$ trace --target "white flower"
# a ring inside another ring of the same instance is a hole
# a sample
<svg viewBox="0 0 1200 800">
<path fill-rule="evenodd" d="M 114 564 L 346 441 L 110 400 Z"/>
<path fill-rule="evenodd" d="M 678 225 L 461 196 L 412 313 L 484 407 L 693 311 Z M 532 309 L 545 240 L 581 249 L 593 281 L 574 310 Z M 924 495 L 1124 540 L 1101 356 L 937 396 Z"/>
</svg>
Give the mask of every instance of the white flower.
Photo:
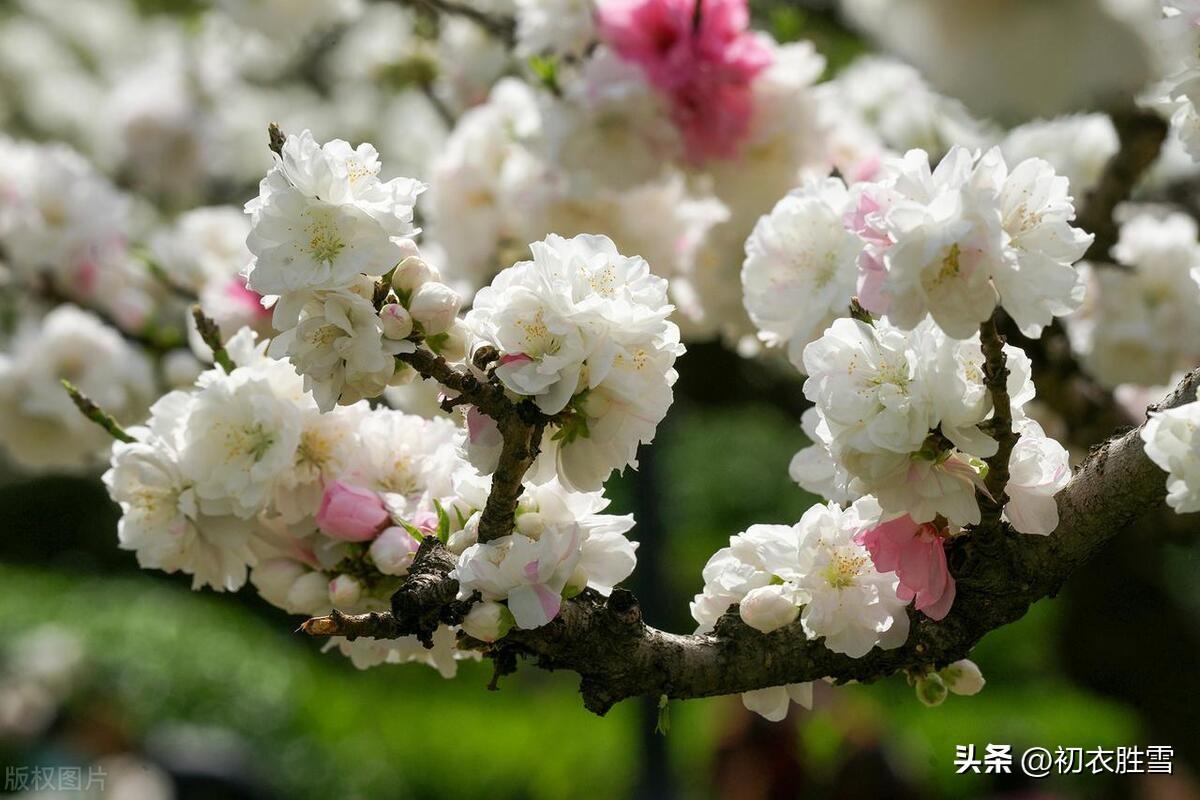
<svg viewBox="0 0 1200 800">
<path fill-rule="evenodd" d="M 276 325 L 280 326 L 280 316 L 290 315 L 292 302 L 303 301 L 294 327 L 287 327 L 272 340 L 269 351 L 273 357 L 286 357 L 303 377 L 305 390 L 312 392 L 321 410 L 327 411 L 340 401 L 344 403 L 377 396 L 382 392 L 395 371 L 394 354 L 414 349 L 410 342 L 384 339 L 381 320 L 370 300 L 363 295 L 370 292 L 370 282 L 364 279 L 351 290 L 320 291 L 297 298 L 284 297 L 276 307 Z"/>
<path fill-rule="evenodd" d="M 820 412 L 815 408 L 809 408 L 803 412 L 801 420 L 802 429 L 812 444 L 798 451 L 789 463 L 789 476 L 803 489 L 827 500 L 849 503 L 859 495 L 850 489 L 852 478 L 843 466 L 834 459 L 829 449 L 832 436 L 820 418 Z"/>
<path fill-rule="evenodd" d="M 123 250 L 123 240 L 129 225 L 129 202 L 80 155 L 64 145 L 42 145 L 19 143 L 0 136 L 0 183 L 5 186 L 0 202 L 0 243 L 4 245 L 6 259 L 16 272 L 32 278 L 43 271 L 50 271 L 58 284 L 81 296 L 90 296 L 96 288 L 96 270 L 108 263 L 113 251 Z"/>
<path fill-rule="evenodd" d="M 153 397 L 155 389 L 149 361 L 114 330 L 104 325 L 97 317 L 68 304 L 57 307 L 39 321 L 23 319 L 5 354 L 0 352 L 0 440 L 8 453 L 20 464 L 36 469 L 81 467 L 107 447 L 108 435 L 78 411 L 59 381 L 66 378 L 121 423 L 141 418 Z"/>
<path fill-rule="evenodd" d="M 159 232 L 151 239 L 151 252 L 173 284 L 199 291 L 210 283 L 236 277 L 251 260 L 251 255 L 245 244 L 250 228 L 249 220 L 241 210 L 232 206 L 214 206 L 194 209 L 181 214 L 168 229 Z"/>
<path fill-rule="evenodd" d="M 526 57 L 537 55 L 581 56 L 595 36 L 592 0 L 515 0 L 517 54 Z"/>
<path fill-rule="evenodd" d="M 1011 129 L 999 144 L 1007 162 L 1016 164 L 1030 158 L 1042 158 L 1049 162 L 1057 174 L 1066 178 L 1076 198 L 1083 198 L 1096 184 L 1109 160 L 1119 150 L 1119 140 L 1114 126 L 1109 115 L 1096 113 L 1068 116 L 1047 120 L 1036 120 Z"/>
<path fill-rule="evenodd" d="M 904 152 L 913 148 L 923 149 L 936 156 L 942 156 L 951 145 L 982 146 L 989 133 L 985 125 L 973 118 L 958 100 L 937 94 L 914 67 L 893 58 L 872 54 L 860 57 L 839 72 L 834 80 L 821 84 L 817 89 L 822 111 L 831 124 L 835 166 L 863 174 L 867 179 L 878 166 L 878 157 L 888 151 Z M 855 157 L 847 159 L 839 149 L 856 137 L 871 141 L 867 148 L 861 142 Z"/>
<path fill-rule="evenodd" d="M 540 627 L 556 617 L 562 604 L 562 594 L 579 561 L 582 532 L 577 525 L 548 527 L 536 541 L 520 534 L 511 534 L 491 542 L 472 545 L 463 552 L 450 576 L 460 582 L 459 599 L 468 599 L 474 591 L 479 591 L 486 600 L 506 600 L 518 627 L 526 629 Z"/>
<path fill-rule="evenodd" d="M 1124 216 L 1112 255 L 1126 270 L 1086 265 L 1080 268 L 1089 285 L 1085 306 L 1067 320 L 1073 349 L 1081 354 L 1085 369 L 1107 387 L 1125 383 L 1161 386 L 1177 371 L 1194 367 L 1200 354 L 1200 288 L 1190 273 L 1200 268 L 1200 248 L 1195 220 L 1180 212 L 1165 213 L 1150 207 L 1126 206 L 1120 209 Z"/>
<path fill-rule="evenodd" d="M 804 368 L 809 376 L 804 385 L 805 396 L 816 404 L 838 450 L 846 446 L 861 451 L 913 452 L 920 448 L 934 423 L 935 411 L 927 395 L 916 359 L 910 354 L 908 337 L 902 332 L 882 323 L 872 326 L 854 319 L 842 318 L 834 321 L 821 338 L 808 345 L 804 351 Z"/>
<path fill-rule="evenodd" d="M 122 515 L 117 529 L 121 548 L 136 551 L 139 566 L 171 572 L 182 571 L 192 575 L 195 590 L 208 585 L 219 591 L 235 591 L 244 584 L 248 567 L 256 561 L 249 544 L 254 523 L 235 518 L 204 515 L 199 511 L 192 483 L 181 472 L 174 444 L 161 436 L 168 433 L 174 419 L 188 402 L 186 395 L 177 392 L 166 396 L 156 403 L 150 429 L 134 429 L 141 441 L 113 444 L 111 466 L 103 478 L 112 499 L 121 505 Z"/>
<path fill-rule="evenodd" d="M 1069 455 L 1065 448 L 1055 440 L 1045 436 L 1039 425 L 1031 420 L 1024 420 L 1017 428 L 1021 434 L 1009 458 L 1009 480 L 1005 488 L 1008 501 L 1004 510 L 1004 517 L 1021 533 L 1046 535 L 1052 533 L 1058 523 L 1058 511 L 1054 496 L 1065 487 L 1071 478 Z"/>
<path fill-rule="evenodd" d="M 745 707 L 772 722 L 779 722 L 785 718 L 792 701 L 807 709 L 812 708 L 812 682 L 807 682 L 766 688 L 742 693 L 742 700 Z"/>
<path fill-rule="evenodd" d="M 841 224 L 850 199 L 841 179 L 827 179 L 820 182 L 811 182 L 780 200 L 769 214 L 760 218 L 746 244 L 746 256 L 741 275 L 746 310 L 759 330 L 759 338 L 769 345 L 788 345 L 789 359 L 802 369 L 802 350 L 836 318 L 846 314 L 857 276 L 857 259 L 863 245 L 861 239 Z"/>
<path fill-rule="evenodd" d="M 1065 179 L 1057 176 L 1047 162 L 1030 158 L 1009 171 L 997 147 L 980 156 L 956 145 L 931 172 L 927 154 L 917 149 L 888 164 L 883 181 L 860 192 L 856 223 L 860 234 L 871 236 L 875 248 L 868 252 L 860 295 L 867 308 L 906 330 L 915 327 L 927 313 L 952 337 L 967 340 L 1000 302 L 1027 335 L 1034 336 L 1053 318 L 1073 311 L 1082 300 L 1082 286 L 1071 264 L 1083 255 L 1093 238 L 1068 224 L 1075 214 Z"/>
<path fill-rule="evenodd" d="M 252 218 L 252 229 L 246 243 L 256 258 L 246 275 L 250 287 L 261 294 L 279 294 L 305 289 L 333 289 L 349 285 L 360 273 L 384 274 L 400 260 L 402 252 L 394 239 L 417 233 L 412 224 L 413 206 L 424 185 L 405 177 L 383 182 L 377 178 L 381 166 L 375 148 L 365 143 L 353 151 L 345 141 L 335 140 L 319 147 L 308 130 L 297 136 L 288 136 L 279 155 L 275 155 L 275 165 L 261 183 L 259 196 L 245 207 Z"/>
<path fill-rule="evenodd" d="M 1196 436 L 1200 421 L 1200 402 L 1194 401 L 1175 408 L 1151 413 L 1140 434 L 1148 457 L 1167 473 L 1167 504 L 1178 513 L 1200 511 L 1200 436 Z"/>
<path fill-rule="evenodd" d="M 607 237 L 582 235 L 568 240 L 554 235 L 531 246 L 535 260 L 516 264 L 499 274 L 491 286 L 480 291 L 466 320 L 479 344 L 490 344 L 501 353 L 496 375 L 512 392 L 531 397 L 543 412 L 556 415 L 571 403 L 576 414 L 549 436 L 561 481 L 583 492 L 597 489 L 612 470 L 634 463 L 638 444 L 648 442 L 671 403 L 675 358 L 683 352 L 677 327 L 666 319 L 672 308 L 666 301 L 666 281 L 651 275 L 644 259 L 622 257 Z"/>
<path fill-rule="evenodd" d="M 663 98 L 647 82 L 637 66 L 622 59 L 602 46 L 582 64 L 579 78 L 568 83 L 561 98 L 543 98 L 541 109 L 543 134 L 534 144 L 569 186 L 570 200 L 591 205 L 604 205 L 599 190 L 629 191 L 660 180 L 671 165 L 677 163 L 683 151 L 678 128 L 672 123 Z"/>
<path fill-rule="evenodd" d="M 709 559 L 702 573 L 705 583 L 703 591 L 695 597 L 690 606 L 693 617 L 698 622 L 697 633 L 706 633 L 712 630 L 718 620 L 732 604 L 739 603 L 755 590 L 774 585 L 794 587 L 802 574 L 803 564 L 800 556 L 798 531 L 794 527 L 782 525 L 753 525 L 744 532 L 731 537 L 729 547 L 721 549 Z M 804 601 L 804 596 L 792 597 L 794 606 Z"/>
<path fill-rule="evenodd" d="M 1069 225 L 1076 215 L 1066 178 L 1055 174 L 1054 168 L 1045 160 L 1030 158 L 1016 165 L 1003 181 L 998 198 L 1002 226 L 1006 239 L 1006 257 L 992 275 L 1003 306 L 1026 336 L 1037 337 L 1053 317 L 1066 315 L 1078 308 L 1083 298 L 1083 284 L 1072 264 L 1083 256 L 1095 237 Z M 997 180 L 1007 171 L 1002 157 L 994 149 L 980 162 L 980 169 L 995 168 Z"/>
<path fill-rule="evenodd" d="M 801 553 L 808 561 L 807 571 L 797 586 L 809 596 L 799 619 L 809 638 L 824 637 L 825 647 L 855 658 L 862 657 L 877 645 L 885 649 L 898 647 L 907 639 L 909 624 L 904 602 L 896 598 L 898 580 L 894 574 L 876 572 L 867 549 L 854 541 L 854 536 L 879 517 L 878 507 L 868 498 L 843 511 L 837 504 L 812 506 L 796 525 L 801 540 Z"/>
<path fill-rule="evenodd" d="M 301 432 L 302 408 L 293 396 L 281 396 L 267 367 L 239 367 L 227 375 L 208 373 L 209 379 L 193 398 L 181 424 L 180 467 L 185 477 L 193 483 L 198 505 L 204 513 L 216 515 L 231 514 L 248 520 L 264 508 L 277 480 L 292 467 Z"/>
</svg>

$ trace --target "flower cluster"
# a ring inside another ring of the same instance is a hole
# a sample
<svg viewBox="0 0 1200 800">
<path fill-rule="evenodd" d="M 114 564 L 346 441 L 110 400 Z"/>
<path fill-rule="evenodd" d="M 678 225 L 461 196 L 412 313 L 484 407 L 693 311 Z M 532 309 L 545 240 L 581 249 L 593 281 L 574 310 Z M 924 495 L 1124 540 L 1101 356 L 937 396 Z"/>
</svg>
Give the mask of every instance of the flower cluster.
<svg viewBox="0 0 1200 800">
<path fill-rule="evenodd" d="M 749 13 L 743 0 L 606 0 L 598 9 L 600 36 L 619 56 L 640 66 L 650 83 L 668 98 L 672 118 L 684 136 L 689 158 L 697 163 L 711 157 L 730 157 L 747 134 L 753 109 L 752 79 L 771 62 L 771 51 L 748 29 Z"/>
<path fill-rule="evenodd" d="M 1121 269 L 1102 264 L 1083 264 L 1080 269 L 1089 289 L 1085 304 L 1066 321 L 1073 350 L 1080 354 L 1084 369 L 1106 388 L 1128 383 L 1146 386 L 1165 384 L 1175 372 L 1195 366 L 1200 360 L 1200 290 L 1192 275 L 1200 268 L 1200 244 L 1195 220 L 1180 212 L 1166 212 L 1153 207 L 1127 206 L 1112 256 Z"/>
<path fill-rule="evenodd" d="M 106 434 L 79 413 L 64 390 L 61 381 L 68 380 L 119 420 L 126 422 L 138 419 L 154 399 L 156 390 L 151 365 L 147 357 L 94 315 L 71 305 L 60 305 L 39 320 L 24 318 L 12 339 L 9 352 L 0 353 L 0 438 L 7 453 L 24 466 L 41 469 L 76 469 L 94 465 L 107 440 Z"/>
<path fill-rule="evenodd" d="M 715 553 L 703 569 L 704 589 L 690 605 L 700 633 L 711 631 L 721 616 L 735 603 L 742 621 L 765 634 L 799 620 L 804 635 L 811 640 L 822 636 L 827 648 L 856 658 L 866 655 L 875 645 L 887 649 L 900 646 L 908 637 L 909 621 L 905 608 L 909 598 L 900 597 L 900 583 L 893 572 L 880 572 L 860 538 L 878 523 L 881 509 L 869 496 L 843 510 L 838 504 L 815 505 L 794 525 L 756 525 L 730 539 L 730 546 Z M 811 689 L 801 684 L 744 695 L 747 706 L 773 721 L 786 715 L 789 698 L 810 705 Z"/>
<path fill-rule="evenodd" d="M 287 137 L 275 159 L 275 165 L 260 184 L 260 195 L 245 206 L 252 219 L 247 244 L 254 257 L 246 272 L 247 287 L 273 302 L 273 325 L 279 333 L 271 342 L 271 355 L 290 359 L 323 410 L 379 395 L 398 375 L 394 355 L 414 349 L 407 339 L 414 331 L 428 337 L 448 338 L 461 303 L 457 294 L 436 280 L 436 273 L 420 258 L 410 237 L 419 232 L 412 224 L 413 206 L 424 185 L 411 179 L 397 178 L 384 182 L 377 177 L 381 167 L 375 147 L 365 143 L 354 149 L 339 139 L 319 146 L 307 130 L 300 135 Z M 391 275 L 395 296 L 379 311 L 374 298 L 383 275 Z"/>
<path fill-rule="evenodd" d="M 123 512 L 119 527 L 120 546 L 135 551 L 142 567 L 191 574 L 194 586 L 233 591 L 249 580 L 267 601 L 293 614 L 320 615 L 334 607 L 351 613 L 384 610 L 425 535 L 441 538 L 460 559 L 458 573 L 468 596 L 477 587 L 492 604 L 506 600 L 510 614 L 523 628 L 543 624 L 555 615 L 563 593 L 589 586 L 607 592 L 633 570 L 635 546 L 624 537 L 633 519 L 600 514 L 608 502 L 599 494 L 570 493 L 554 482 L 526 489 L 517 513 L 517 531 L 505 540 L 477 544 L 475 530 L 491 484 L 458 456 L 462 434 L 450 420 L 422 418 L 357 402 L 323 413 L 288 364 L 269 357 L 251 330 L 243 329 L 227 345 L 236 368 L 227 373 L 217 367 L 201 374 L 193 388 L 169 393 L 153 405 L 147 425 L 129 429 L 136 441 L 115 444 L 105 482 Z M 454 631 L 445 627 L 434 636 L 435 647 L 427 652 L 415 640 L 338 642 L 359 667 L 386 661 L 424 660 L 450 675 L 457 656 Z M 486 638 L 486 608 L 473 615 L 469 630 L 474 638 Z M 500 563 L 503 574 L 487 573 L 487 563 Z M 565 564 L 565 574 L 550 574 Z"/>
<path fill-rule="evenodd" d="M 932 171 L 925 151 L 914 150 L 883 165 L 880 178 L 846 187 L 839 178 L 810 183 L 780 201 L 771 213 L 761 219 L 747 243 L 742 275 L 746 308 L 768 345 L 788 343 L 791 360 L 802 368 L 801 351 L 834 317 L 845 313 L 855 283 L 862 306 L 900 328 L 912 331 L 928 314 L 946 334 L 960 340 L 970 338 L 1000 303 L 1026 335 L 1037 336 L 1052 319 L 1077 309 L 1083 297 L 1083 285 L 1071 264 L 1083 255 L 1092 238 L 1068 223 L 1075 216 L 1065 181 L 1044 161 L 1028 158 L 1010 171 L 997 148 L 982 155 L 955 146 Z"/>
<path fill-rule="evenodd" d="M 678 327 L 667 319 L 673 308 L 667 301 L 667 281 L 652 275 L 644 258 L 622 256 L 608 237 L 581 235 L 569 240 L 555 235 L 531 246 L 533 260 L 520 262 L 501 272 L 489 287 L 480 290 L 466 319 L 475 348 L 487 344 L 500 354 L 495 376 L 515 395 L 530 398 L 545 415 L 562 415 L 560 422 L 546 432 L 550 445 L 543 457 L 555 459 L 552 471 L 565 486 L 582 491 L 597 490 L 613 470 L 636 464 L 636 447 L 650 441 L 671 403 L 675 359 L 683 352 Z M 496 444 L 485 418 L 472 430 L 472 444 Z"/>
<path fill-rule="evenodd" d="M 1194 401 L 1175 408 L 1151 413 L 1140 434 L 1148 457 L 1167 473 L 1167 504 L 1178 513 L 1200 512 L 1200 437 L 1196 434 L 1200 426 L 1200 401 Z"/>
<path fill-rule="evenodd" d="M 805 395 L 815 403 L 816 421 L 810 420 L 815 443 L 796 457 L 791 474 L 808 490 L 831 497 L 875 495 L 888 514 L 908 514 L 918 524 L 941 518 L 958 527 L 980 522 L 976 491 L 983 491 L 984 459 L 994 456 L 999 448 L 987 425 L 994 411 L 991 395 L 983 379 L 983 353 L 977 337 L 962 341 L 949 337 L 928 318 L 908 333 L 880 320 L 873 325 L 850 319 L 840 319 L 804 351 Z M 1021 532 L 1047 534 L 1057 525 L 1057 510 L 1051 498 L 1069 479 L 1066 451 L 1025 416 L 1024 405 L 1035 396 L 1028 357 L 1016 347 L 1005 345 L 1004 352 L 1009 372 L 1007 387 L 1014 425 L 1021 436 L 1009 460 L 1013 479 L 1008 491 L 1007 517 Z"/>
</svg>

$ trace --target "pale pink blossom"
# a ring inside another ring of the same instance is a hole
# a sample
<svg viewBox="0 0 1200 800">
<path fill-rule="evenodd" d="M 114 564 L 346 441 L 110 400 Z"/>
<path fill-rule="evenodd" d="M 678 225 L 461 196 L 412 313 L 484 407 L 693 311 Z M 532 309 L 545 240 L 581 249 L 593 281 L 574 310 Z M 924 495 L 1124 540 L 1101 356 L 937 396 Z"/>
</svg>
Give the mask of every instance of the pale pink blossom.
<svg viewBox="0 0 1200 800">
<path fill-rule="evenodd" d="M 857 534 L 855 540 L 869 551 L 876 569 L 880 572 L 894 572 L 899 580 L 898 598 L 905 601 L 916 598 L 915 608 L 934 620 L 943 619 L 950 609 L 956 594 L 954 577 L 949 573 L 945 554 L 944 540 L 936 526 L 929 523 L 917 524 L 907 514 Z"/>
<path fill-rule="evenodd" d="M 683 134 L 689 159 L 697 163 L 711 157 L 731 157 L 749 128 L 753 105 L 750 83 L 773 59 L 764 41 L 748 30 L 749 15 L 745 0 L 608 0 L 599 4 L 598 17 L 601 36 L 620 57 L 639 66 L 649 82 L 668 97 L 673 120 Z"/>
<path fill-rule="evenodd" d="M 358 542 L 373 540 L 389 523 L 390 517 L 380 496 L 375 492 L 340 481 L 334 481 L 326 486 L 315 520 L 319 528 L 330 536 L 347 541 Z"/>
</svg>

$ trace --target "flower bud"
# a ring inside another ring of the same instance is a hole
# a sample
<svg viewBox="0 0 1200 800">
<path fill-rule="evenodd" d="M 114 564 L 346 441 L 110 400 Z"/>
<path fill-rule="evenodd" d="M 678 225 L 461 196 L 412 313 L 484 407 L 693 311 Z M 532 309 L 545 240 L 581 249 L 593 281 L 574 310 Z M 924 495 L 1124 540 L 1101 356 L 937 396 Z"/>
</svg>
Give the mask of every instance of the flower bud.
<svg viewBox="0 0 1200 800">
<path fill-rule="evenodd" d="M 416 539 L 402 527 L 394 526 L 386 529 L 372 542 L 368 551 L 371 558 L 377 569 L 384 575 L 398 576 L 407 574 L 419 545 Z"/>
<path fill-rule="evenodd" d="M 461 361 L 466 358 L 468 330 L 465 324 L 462 320 L 455 318 L 449 328 L 440 339 L 435 348 L 436 352 L 447 360 L 452 362 Z"/>
<path fill-rule="evenodd" d="M 931 672 L 916 681 L 916 694 L 921 703 L 928 707 L 935 707 L 944 702 L 947 695 L 947 686 L 938 673 Z"/>
<path fill-rule="evenodd" d="M 358 580 L 348 575 L 343 575 L 338 576 L 328 584 L 329 597 L 334 606 L 343 608 L 352 606 L 358 603 L 361 598 L 363 587 Z"/>
<path fill-rule="evenodd" d="M 939 674 L 945 683 L 950 692 L 960 695 L 968 696 L 976 694 L 983 688 L 986 682 L 978 666 L 969 659 L 964 659 L 955 662 L 940 670 Z"/>
<path fill-rule="evenodd" d="M 420 254 L 418 244 L 412 239 L 401 238 L 393 240 L 397 246 L 401 253 L 399 262 L 411 257 L 419 257 Z"/>
<path fill-rule="evenodd" d="M 371 540 L 389 524 L 390 517 L 379 495 L 375 492 L 340 481 L 334 481 L 326 487 L 315 521 L 319 528 L 329 536 L 347 541 L 358 542 Z"/>
<path fill-rule="evenodd" d="M 546 527 L 546 523 L 544 517 L 538 512 L 531 511 L 520 514 L 516 520 L 516 528 L 519 533 L 531 539 L 536 540 L 540 538 Z"/>
<path fill-rule="evenodd" d="M 409 312 L 401 305 L 397 303 L 390 303 L 382 307 L 380 314 L 381 325 L 384 337 L 395 340 L 403 340 L 411 334 L 413 327 L 413 321 Z"/>
<path fill-rule="evenodd" d="M 455 320 L 462 303 L 460 296 L 448 286 L 439 282 L 431 281 L 424 284 L 414 291 L 409 306 L 409 310 L 414 320 L 420 324 L 426 335 L 435 335 L 447 331 Z"/>
<path fill-rule="evenodd" d="M 392 275 L 392 286 L 398 294 L 409 295 L 425 283 L 440 277 L 435 269 L 416 254 L 403 259 L 396 267 Z"/>
<path fill-rule="evenodd" d="M 327 579 L 323 573 L 317 572 L 309 572 L 299 577 L 293 584 L 287 595 L 285 609 L 291 613 L 301 613 L 314 614 L 329 608 L 330 595 Z"/>
<path fill-rule="evenodd" d="M 748 593 L 739 604 L 739 614 L 746 624 L 765 634 L 792 623 L 798 617 L 799 609 L 793 600 L 791 590 L 782 585 L 770 585 L 757 588 Z"/>
<path fill-rule="evenodd" d="M 516 622 L 506 606 L 494 601 L 486 601 L 475 604 L 464 618 L 461 624 L 463 631 L 473 638 L 485 642 L 493 642 L 505 636 Z"/>
<path fill-rule="evenodd" d="M 470 547 L 478 542 L 478 529 L 481 518 L 481 512 L 474 512 L 467 520 L 462 529 L 453 533 L 449 537 L 447 544 L 448 549 L 455 553 L 460 554 Z"/>
<path fill-rule="evenodd" d="M 286 558 L 271 558 L 260 562 L 251 570 L 250 579 L 262 598 L 271 604 L 288 610 L 288 595 L 296 581 L 307 571 L 305 567 L 297 562 Z"/>
</svg>

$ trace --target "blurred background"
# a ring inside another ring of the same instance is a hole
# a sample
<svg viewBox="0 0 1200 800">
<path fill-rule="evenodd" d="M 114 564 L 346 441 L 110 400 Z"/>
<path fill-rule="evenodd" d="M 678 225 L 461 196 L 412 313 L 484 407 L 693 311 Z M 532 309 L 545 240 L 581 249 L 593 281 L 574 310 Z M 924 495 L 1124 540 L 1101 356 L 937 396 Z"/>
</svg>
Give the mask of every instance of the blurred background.
<svg viewBox="0 0 1200 800">
<path fill-rule="evenodd" d="M 106 798 L 784 798 L 1196 798 L 1200 732 L 1200 582 L 1196 581 L 1200 540 L 1180 535 L 1149 547 L 1135 536 L 1121 536 L 1054 602 L 1039 603 L 1022 621 L 989 635 L 971 656 L 989 680 L 983 693 L 925 709 L 901 676 L 868 686 L 818 687 L 815 707 L 774 726 L 745 711 L 738 697 L 671 703 L 664 719 L 655 703 L 622 703 L 602 720 L 583 710 L 572 676 L 522 668 L 489 693 L 490 665 L 466 663 L 452 682 L 423 667 L 385 665 L 364 672 L 293 631 L 298 621 L 261 601 L 249 587 L 231 597 L 191 591 L 189 578 L 139 570 L 132 553 L 116 549 L 116 513 L 95 473 L 32 476 L 9 463 L 0 469 L 0 756 L 8 794 L 23 788 L 20 769 L 85 765 L 104 769 Z M 638 514 L 639 565 L 634 586 L 650 624 L 680 632 L 694 628 L 686 604 L 700 588 L 703 563 L 732 534 L 756 522 L 792 523 L 814 500 L 788 479 L 788 462 L 805 441 L 798 422 L 802 401 L 798 380 L 703 343 L 681 360 L 678 399 L 640 470 L 612 480 L 613 512 Z M 81 42 L 49 44 L 47 17 L 72 16 L 85 40 L 89 13 L 108 5 L 155 25 L 198 27 L 208 4 L 197 0 L 13 2 L 0 3 L 0 83 L 6 133 L 30 139 L 72 138 L 100 108 L 61 71 L 39 69 L 39 59 L 76 58 L 86 75 L 89 55 Z M 955 746 L 1058 747 L 1174 746 L 1175 776 L 1066 775 L 1034 782 L 1017 775 L 955 775 Z M 380 115 L 423 115 L 429 141 L 408 138 L 391 153 L 438 147 L 441 105 L 467 102 L 444 86 L 432 92 L 380 72 L 366 110 L 323 98 L 320 74 L 267 104 L 270 113 L 353 139 Z M 779 2 L 754 2 L 755 23 L 783 41 L 810 39 L 827 59 L 829 77 L 869 48 L 834 5 Z M 170 204 L 227 201 L 239 203 L 254 194 L 253 169 L 232 168 L 206 185 L 170 179 L 181 153 L 160 154 L 157 173 L 130 173 L 118 150 L 108 150 L 115 175 Z M 122 17 L 107 9 L 90 20 L 100 27 Z M 310 54 L 288 68 L 299 75 L 316 60 Z M 994 115 L 1020 114 L 1002 97 Z M 97 144 L 89 154 L 103 164 L 106 150 Z M 257 120 L 252 139 L 265 157 Z M 1013 7 L 1059 0 L 1012 0 Z"/>
</svg>

